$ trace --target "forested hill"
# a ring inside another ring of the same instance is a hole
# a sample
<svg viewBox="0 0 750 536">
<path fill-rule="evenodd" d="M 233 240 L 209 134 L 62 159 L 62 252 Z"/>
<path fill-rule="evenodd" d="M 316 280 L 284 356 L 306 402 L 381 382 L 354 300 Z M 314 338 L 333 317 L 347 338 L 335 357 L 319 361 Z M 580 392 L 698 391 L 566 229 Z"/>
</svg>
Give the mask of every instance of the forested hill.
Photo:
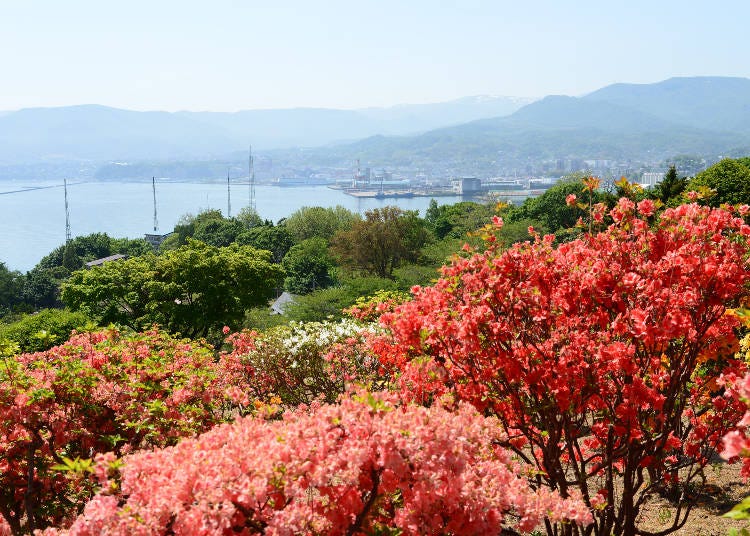
<svg viewBox="0 0 750 536">
<path fill-rule="evenodd" d="M 682 154 L 712 156 L 745 154 L 750 146 L 750 79 L 713 77 L 675 78 L 653 84 L 615 84 L 581 97 L 550 96 L 534 102 L 506 97 L 471 97 L 443 103 L 348 110 L 302 108 L 285 110 L 253 110 L 230 113 L 196 112 L 140 112 L 97 106 L 28 109 L 0 115 L 0 177 L 18 172 L 18 163 L 34 163 L 27 176 L 38 176 L 43 166 L 85 161 L 91 170 L 109 162 L 200 162 L 221 161 L 224 170 L 228 161 L 244 162 L 248 143 L 283 167 L 348 166 L 357 158 L 370 167 L 412 166 L 437 172 L 480 173 L 520 167 L 539 160 L 566 158 L 633 160 L 652 162 Z M 197 174 L 210 174 L 208 165 L 200 164 Z"/>
<path fill-rule="evenodd" d="M 746 134 L 750 133 L 750 80 L 745 78 L 717 77 L 695 77 L 691 78 L 672 78 L 656 84 L 616 84 L 608 86 L 587 95 L 583 100 L 588 101 L 603 101 L 655 116 L 668 121 L 703 129 L 739 132 Z"/>
<path fill-rule="evenodd" d="M 374 165 L 423 165 L 430 162 L 450 161 L 458 167 L 470 162 L 492 164 L 497 161 L 520 164 L 530 159 L 575 157 L 584 158 L 655 160 L 681 153 L 712 154 L 728 153 L 749 146 L 750 139 L 750 79 L 697 77 L 672 79 L 656 84 L 639 85 L 616 84 L 582 97 L 550 96 L 525 106 L 507 117 L 483 119 L 456 126 L 438 129 L 417 136 L 403 137 L 374 137 L 351 144 L 322 148 L 306 156 L 323 160 L 360 158 Z"/>
</svg>

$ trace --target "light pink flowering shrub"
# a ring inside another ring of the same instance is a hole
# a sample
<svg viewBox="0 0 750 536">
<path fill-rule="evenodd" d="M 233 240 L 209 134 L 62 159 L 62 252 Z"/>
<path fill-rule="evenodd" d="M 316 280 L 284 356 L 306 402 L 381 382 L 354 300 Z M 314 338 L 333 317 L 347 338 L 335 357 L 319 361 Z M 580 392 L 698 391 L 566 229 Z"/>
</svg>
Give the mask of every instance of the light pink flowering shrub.
<svg viewBox="0 0 750 536">
<path fill-rule="evenodd" d="M 95 535 L 176 534 L 182 535 L 247 534 L 395 534 L 392 529 L 399 529 L 401 534 L 498 534 L 505 526 L 528 531 L 547 518 L 589 524 L 592 515 L 579 499 L 562 499 L 554 492 L 532 490 L 508 452 L 496 446 L 502 435 L 495 419 L 483 417 L 466 404 L 453 409 L 397 405 L 391 395 L 362 393 L 343 397 L 339 404 L 303 408 L 286 414 L 281 421 L 266 421 L 250 416 L 162 450 L 138 452 L 124 459 L 119 493 L 102 492 L 93 499 L 68 531 L 47 530 L 45 534 Z"/>
<path fill-rule="evenodd" d="M 113 330 L 73 335 L 69 341 L 45 352 L 0 357 L 0 520 L 0 533 L 28 534 L 37 528 L 60 524 L 77 515 L 96 487 L 88 476 L 93 456 L 112 450 L 118 455 L 142 448 L 159 447 L 174 444 L 179 438 L 203 432 L 233 416 L 238 409 L 228 386 L 247 391 L 242 375 L 216 361 L 212 349 L 204 343 L 177 339 L 156 329 L 147 332 L 128 336 Z"/>
</svg>

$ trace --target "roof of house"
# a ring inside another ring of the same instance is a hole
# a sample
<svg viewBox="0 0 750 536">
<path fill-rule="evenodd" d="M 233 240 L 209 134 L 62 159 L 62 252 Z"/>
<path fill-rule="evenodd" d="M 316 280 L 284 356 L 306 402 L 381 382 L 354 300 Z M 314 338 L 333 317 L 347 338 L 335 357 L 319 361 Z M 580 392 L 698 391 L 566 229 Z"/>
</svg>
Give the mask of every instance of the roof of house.
<svg viewBox="0 0 750 536">
<path fill-rule="evenodd" d="M 283 314 L 287 305 L 296 301 L 294 299 L 296 296 L 285 291 L 271 304 L 272 314 Z"/>
<path fill-rule="evenodd" d="M 107 262 L 119 260 L 123 259 L 127 259 L 128 256 L 123 254 L 117 254 L 98 259 L 85 263 L 85 266 L 88 268 L 101 265 Z"/>
</svg>

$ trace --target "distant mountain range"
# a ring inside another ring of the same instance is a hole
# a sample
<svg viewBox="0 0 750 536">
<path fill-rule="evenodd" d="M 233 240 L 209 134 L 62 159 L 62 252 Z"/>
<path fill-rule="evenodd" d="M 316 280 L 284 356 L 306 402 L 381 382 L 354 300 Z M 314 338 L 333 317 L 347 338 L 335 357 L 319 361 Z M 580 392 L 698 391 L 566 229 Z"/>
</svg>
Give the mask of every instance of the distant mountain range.
<svg viewBox="0 0 750 536">
<path fill-rule="evenodd" d="M 460 125 L 437 129 L 416 136 L 398 137 L 376 136 L 353 143 L 318 149 L 304 154 L 304 159 L 328 161 L 358 158 L 372 166 L 392 165 L 428 167 L 436 163 L 459 170 L 473 169 L 479 172 L 548 159 L 574 158 L 656 161 L 680 154 L 719 155 L 750 149 L 750 78 L 696 77 L 692 78 L 674 78 L 655 84 L 615 84 L 581 97 L 549 96 L 525 106 L 505 117 L 482 119 Z"/>
<path fill-rule="evenodd" d="M 470 97 L 444 103 L 347 110 L 305 108 L 270 110 L 251 110 L 232 113 L 204 112 L 140 112 L 95 105 L 85 105 L 51 108 L 36 108 L 0 113 L 0 163 L 22 163 L 44 160 L 106 160 L 210 158 L 246 148 L 251 143 L 258 149 L 301 146 L 317 146 L 380 134 L 412 134 L 443 126 L 512 113 L 531 100 L 509 97 Z"/>
<path fill-rule="evenodd" d="M 137 112 L 94 105 L 28 109 L 0 114 L 0 177 L 26 166 L 79 162 L 87 169 L 105 162 L 241 160 L 249 143 L 289 168 L 350 164 L 355 158 L 372 167 L 410 166 L 428 169 L 485 172 L 551 159 L 574 158 L 656 161 L 679 154 L 714 155 L 750 152 L 750 79 L 721 77 L 674 78 L 654 84 L 613 84 L 581 97 L 549 96 L 537 101 L 507 97 L 470 97 L 442 103 L 348 110 L 302 108 L 282 110 L 251 110 L 232 113 L 196 112 Z M 200 167 L 191 166 L 192 173 L 201 174 Z"/>
</svg>

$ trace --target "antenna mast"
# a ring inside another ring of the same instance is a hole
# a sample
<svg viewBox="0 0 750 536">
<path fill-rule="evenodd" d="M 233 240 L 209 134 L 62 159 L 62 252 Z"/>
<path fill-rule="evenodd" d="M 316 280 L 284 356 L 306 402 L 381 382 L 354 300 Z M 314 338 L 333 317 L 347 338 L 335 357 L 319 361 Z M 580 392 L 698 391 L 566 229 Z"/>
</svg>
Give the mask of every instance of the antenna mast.
<svg viewBox="0 0 750 536">
<path fill-rule="evenodd" d="M 71 238 L 71 233 L 69 213 L 69 209 L 67 187 L 67 179 L 64 179 L 64 199 L 65 203 L 66 223 L 66 244 L 70 242 Z"/>
<path fill-rule="evenodd" d="M 254 164 L 254 160 L 252 154 L 252 146 L 250 146 L 249 151 L 249 207 L 254 211 L 256 210 L 255 191 L 255 181 Z"/>
<path fill-rule="evenodd" d="M 228 167 L 227 176 L 227 218 L 231 218 L 231 201 L 230 180 L 230 172 Z"/>
<path fill-rule="evenodd" d="M 155 177 L 152 176 L 152 181 L 153 203 L 154 210 L 153 219 L 153 228 L 154 232 L 157 232 L 158 228 L 157 208 L 156 197 L 155 181 Z"/>
</svg>

